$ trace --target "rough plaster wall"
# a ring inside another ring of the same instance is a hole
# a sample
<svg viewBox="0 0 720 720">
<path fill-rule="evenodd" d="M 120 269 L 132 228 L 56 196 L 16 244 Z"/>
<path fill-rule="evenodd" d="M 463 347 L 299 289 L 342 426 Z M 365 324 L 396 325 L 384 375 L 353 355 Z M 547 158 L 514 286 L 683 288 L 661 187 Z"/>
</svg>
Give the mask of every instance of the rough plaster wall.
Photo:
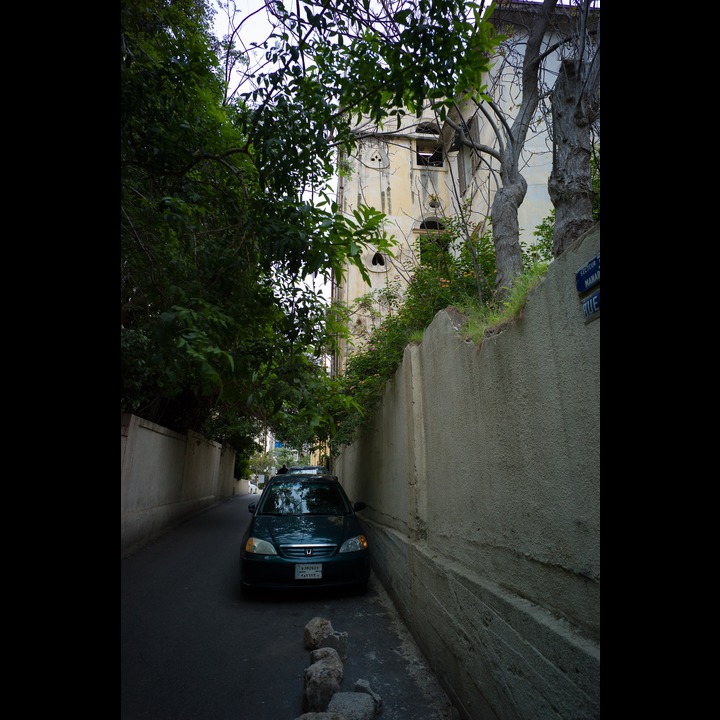
<svg viewBox="0 0 720 720">
<path fill-rule="evenodd" d="M 371 505 L 363 514 L 377 562 L 373 566 L 464 718 L 488 720 L 599 719 L 600 554 L 599 549 L 599 318 L 585 323 L 574 274 L 599 251 L 599 226 L 552 263 L 545 278 L 528 299 L 522 316 L 505 330 L 476 346 L 459 335 L 457 316 L 439 312 L 419 347 L 407 348 L 402 366 L 388 387 L 370 433 L 343 454 L 337 470 L 349 493 Z"/>
<path fill-rule="evenodd" d="M 235 483 L 233 476 L 235 453 L 231 448 L 224 449 L 217 443 L 206 440 L 196 433 L 190 432 L 186 436 L 132 415 L 121 414 L 121 554 L 132 551 L 156 534 L 165 530 L 176 522 L 206 507 L 219 499 L 232 496 Z"/>
<path fill-rule="evenodd" d="M 236 483 L 242 482 L 240 478 L 236 480 L 234 476 L 236 452 L 230 446 L 224 445 L 221 450 L 218 485 L 217 494 L 220 497 L 231 497 L 236 494 L 239 487 Z M 243 492 L 248 492 L 248 482 L 246 479 Z"/>
<path fill-rule="evenodd" d="M 222 447 L 219 443 L 207 440 L 202 436 L 192 431 L 188 431 L 187 436 L 183 482 L 182 500 L 213 500 L 218 491 L 220 455 Z"/>
<path fill-rule="evenodd" d="M 124 442 L 125 452 L 122 461 L 121 496 L 121 507 L 126 511 L 141 510 L 148 507 L 160 506 L 176 502 L 181 498 L 186 438 L 157 424 L 141 420 L 133 415 L 123 415 L 123 421 L 131 432 Z"/>
<path fill-rule="evenodd" d="M 352 500 L 363 500 L 372 507 L 374 519 L 386 527 L 395 529 L 406 535 L 413 536 L 413 518 L 415 513 L 413 460 L 414 450 L 411 423 L 398 422 L 394 414 L 395 408 L 399 413 L 407 414 L 407 406 L 411 399 L 408 394 L 410 384 L 405 376 L 397 376 L 396 380 L 388 384 L 385 393 L 385 399 L 372 427 L 363 438 L 342 456 L 342 467 L 351 466 L 353 470 L 353 485 L 345 485 Z M 341 476 L 345 478 L 345 472 L 341 471 Z"/>
</svg>

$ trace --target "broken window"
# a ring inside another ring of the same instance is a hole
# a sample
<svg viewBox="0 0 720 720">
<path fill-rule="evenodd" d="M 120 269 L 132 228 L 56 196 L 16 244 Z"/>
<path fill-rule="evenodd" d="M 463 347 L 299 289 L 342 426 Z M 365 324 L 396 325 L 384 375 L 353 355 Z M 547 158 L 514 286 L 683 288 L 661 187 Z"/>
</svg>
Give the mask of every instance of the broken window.
<svg viewBox="0 0 720 720">
<path fill-rule="evenodd" d="M 439 127 L 435 123 L 429 122 L 424 122 L 417 125 L 416 131 L 417 133 L 430 134 L 437 136 L 440 134 Z"/>
<path fill-rule="evenodd" d="M 417 165 L 427 167 L 442 167 L 444 155 L 442 143 L 439 140 L 440 131 L 436 123 L 428 122 L 419 123 L 416 129 L 416 133 L 432 136 L 431 138 L 416 140 L 416 151 Z"/>
<path fill-rule="evenodd" d="M 416 140 L 416 160 L 418 166 L 433 167 L 442 167 L 444 163 L 444 155 L 442 145 L 436 142 L 421 140 Z"/>
</svg>

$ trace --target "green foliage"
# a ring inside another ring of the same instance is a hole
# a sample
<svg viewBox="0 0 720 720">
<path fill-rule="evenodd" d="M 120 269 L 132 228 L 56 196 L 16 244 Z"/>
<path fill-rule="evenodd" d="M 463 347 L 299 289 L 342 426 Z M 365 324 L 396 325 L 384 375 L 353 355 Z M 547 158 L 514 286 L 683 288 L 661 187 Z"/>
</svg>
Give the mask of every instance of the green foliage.
<svg viewBox="0 0 720 720">
<path fill-rule="evenodd" d="M 323 4 L 301 0 L 297 5 L 271 4 L 268 8 L 281 22 L 263 47 L 268 65 L 254 76 L 252 90 L 230 93 L 228 67 L 244 62 L 239 46 L 219 43 L 210 30 L 212 9 L 206 0 L 124 0 L 121 7 L 120 59 L 121 281 L 121 409 L 182 432 L 192 429 L 232 446 L 238 454 L 237 472 L 244 472 L 261 428 L 270 427 L 298 448 L 319 446 L 336 431 L 337 419 L 357 411 L 358 403 L 328 373 L 320 360 L 344 334 L 342 313 L 299 281 L 306 277 L 342 279 L 346 261 L 354 263 L 367 278 L 361 259 L 364 249 L 390 250 L 394 240 L 384 232 L 384 215 L 362 206 L 350 218 L 341 214 L 331 197 L 330 184 L 339 152 L 346 156 L 355 147 L 351 120 L 359 113 L 368 113 L 378 122 L 394 117 L 393 103 L 416 109 L 428 98 L 439 108 L 471 86 L 477 88 L 495 38 L 490 27 L 465 14 L 474 7 L 455 0 L 400 2 L 391 10 L 397 36 L 383 35 L 368 17 L 370 5 L 340 0 L 329 14 Z"/>
<path fill-rule="evenodd" d="M 523 273 L 517 280 L 509 297 L 500 304 L 493 299 L 492 284 L 486 279 L 494 277 L 494 245 L 490 234 L 479 236 L 477 227 L 467 229 L 461 216 L 444 219 L 446 232 L 421 238 L 415 252 L 421 256 L 421 265 L 417 268 L 404 298 L 397 289 L 384 293 L 383 300 L 395 310 L 367 335 L 365 346 L 348 358 L 344 380 L 345 392 L 356 401 L 350 412 L 339 420 L 340 429 L 334 436 L 332 446 L 334 452 L 338 452 L 341 445 L 352 443 L 365 428 L 381 399 L 387 382 L 391 380 L 401 362 L 407 345 L 421 342 L 425 330 L 439 310 L 453 306 L 467 316 L 464 336 L 477 344 L 510 322 L 522 312 L 529 293 L 540 282 L 553 258 L 553 230 L 555 215 L 554 208 L 532 233 L 538 239 L 532 246 L 523 246 Z M 593 220 L 600 221 L 600 146 L 594 148 L 591 160 L 594 196 Z M 367 311 L 380 299 L 380 291 L 359 299 L 358 305 Z M 454 246 L 456 253 L 446 252 Z"/>
<path fill-rule="evenodd" d="M 256 452 L 248 461 L 249 471 L 254 474 L 265 474 L 269 472 L 274 468 L 276 469 L 280 467 L 284 464 L 288 467 L 292 465 L 307 465 L 312 464 L 309 454 L 300 453 L 290 446 L 285 445 L 281 448 L 276 448 L 268 452 Z"/>
<path fill-rule="evenodd" d="M 533 263 L 538 261 L 549 262 L 553 259 L 552 246 L 553 248 L 553 231 L 555 219 L 555 208 L 550 211 L 550 215 L 543 219 L 533 232 L 533 234 L 537 239 L 531 248 L 523 247 L 523 267 L 525 271 L 531 268 Z"/>
<path fill-rule="evenodd" d="M 453 306 L 468 317 L 467 337 L 479 343 L 489 330 L 507 322 L 521 311 L 528 293 L 545 273 L 549 261 L 527 257 L 527 270 L 519 279 L 507 301 L 498 305 L 493 299 L 492 286 L 485 279 L 494 275 L 494 246 L 490 233 L 480 236 L 476 227 L 468 234 L 462 224 L 454 219 L 446 219 L 446 232 L 419 239 L 422 264 L 416 268 L 405 294 L 395 293 L 393 309 L 370 334 L 365 345 L 348 357 L 343 378 L 343 392 L 355 401 L 346 414 L 338 417 L 338 428 L 331 440 L 331 450 L 336 454 L 343 445 L 351 444 L 365 429 L 382 398 L 387 382 L 391 380 L 401 363 L 407 344 L 421 342 L 425 330 L 439 311 Z M 456 254 L 446 251 L 460 243 Z M 371 297 L 366 297 L 361 300 L 366 303 Z M 464 242 L 463 235 L 470 235 Z"/>
<path fill-rule="evenodd" d="M 478 344 L 487 336 L 494 333 L 518 316 L 523 310 L 529 293 L 540 281 L 545 274 L 549 265 L 550 260 L 530 261 L 524 264 L 525 269 L 519 277 L 507 299 L 499 305 L 485 305 L 481 307 L 465 307 L 468 320 L 464 332 L 466 338 Z"/>
<path fill-rule="evenodd" d="M 268 469 L 274 466 L 279 466 L 276 459 L 274 452 L 256 452 L 249 460 L 249 464 L 251 473 L 259 475 L 268 473 Z"/>
<path fill-rule="evenodd" d="M 447 219 L 446 232 L 419 237 L 415 254 L 421 257 L 421 265 L 407 267 L 412 277 L 404 293 L 397 287 L 371 293 L 360 299 L 358 304 L 367 308 L 381 299 L 391 310 L 370 334 L 365 345 L 349 355 L 342 380 L 342 393 L 353 401 L 345 413 L 338 415 L 338 426 L 331 440 L 331 449 L 336 453 L 342 445 L 351 443 L 366 426 L 372 412 L 381 400 L 385 385 L 392 377 L 402 361 L 405 348 L 409 343 L 420 341 L 425 330 L 439 311 L 449 306 L 461 308 L 483 306 L 493 295 L 486 282 L 481 282 L 475 270 L 477 260 L 483 277 L 492 276 L 494 271 L 494 251 L 492 239 L 489 235 L 480 236 L 476 228 L 467 241 L 457 236 L 466 229 L 452 219 Z M 448 252 L 449 248 L 458 244 L 458 252 Z"/>
<path fill-rule="evenodd" d="M 533 264 L 537 262 L 550 262 L 553 258 L 553 233 L 555 218 L 555 209 L 553 208 L 548 216 L 542 220 L 533 232 L 533 236 L 537 238 L 536 242 L 530 247 L 523 247 L 523 267 L 526 272 L 532 269 Z M 596 222 L 600 222 L 600 145 L 595 145 L 592 150 L 591 157 L 591 164 L 593 199 L 592 219 Z"/>
<path fill-rule="evenodd" d="M 352 218 L 344 218 L 329 199 L 314 204 L 300 198 L 304 178 L 320 184 L 332 168 L 303 155 L 289 162 L 285 149 L 281 158 L 274 148 L 286 146 L 284 133 L 299 146 L 307 145 L 294 124 L 255 125 L 252 138 L 246 134 L 248 111 L 242 104 L 225 104 L 225 88 L 218 72 L 217 43 L 208 28 L 208 7 L 194 0 L 165 3 L 128 0 L 122 7 L 121 64 L 121 408 L 184 433 L 189 428 L 230 443 L 242 454 L 260 424 L 282 424 L 285 408 L 313 404 L 311 384 L 304 393 L 297 390 L 311 358 L 320 355 L 330 341 L 324 334 L 327 301 L 296 281 L 310 274 L 341 276 L 346 256 L 357 262 L 367 242 L 389 247 L 382 231 L 382 215 L 367 207 Z M 331 157 L 324 147 L 317 157 Z M 318 371 L 307 370 L 313 380 Z"/>
</svg>

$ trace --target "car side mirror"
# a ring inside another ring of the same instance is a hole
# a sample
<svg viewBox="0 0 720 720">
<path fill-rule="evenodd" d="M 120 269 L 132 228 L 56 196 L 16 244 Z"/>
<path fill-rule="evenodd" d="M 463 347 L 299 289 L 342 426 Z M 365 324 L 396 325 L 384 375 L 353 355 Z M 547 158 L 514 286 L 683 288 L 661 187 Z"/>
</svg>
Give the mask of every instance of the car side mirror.
<svg viewBox="0 0 720 720">
<path fill-rule="evenodd" d="M 359 511 L 364 509 L 367 507 L 366 503 L 362 501 L 358 501 L 353 504 L 353 506 L 354 510 Z"/>
<path fill-rule="evenodd" d="M 248 509 L 250 513 L 254 513 L 256 508 L 256 503 L 251 503 L 248 505 Z"/>
</svg>

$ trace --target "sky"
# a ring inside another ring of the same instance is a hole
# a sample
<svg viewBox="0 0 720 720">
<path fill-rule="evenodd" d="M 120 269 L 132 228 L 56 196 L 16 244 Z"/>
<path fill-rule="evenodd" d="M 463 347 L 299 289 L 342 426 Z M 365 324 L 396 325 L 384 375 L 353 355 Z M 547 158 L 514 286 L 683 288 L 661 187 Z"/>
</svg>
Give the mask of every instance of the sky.
<svg viewBox="0 0 720 720">
<path fill-rule="evenodd" d="M 260 49 L 252 49 L 250 46 L 252 42 L 262 43 L 268 36 L 272 29 L 263 0 L 239 0 L 227 2 L 227 0 L 220 0 L 222 4 L 229 5 L 229 11 L 218 8 L 214 24 L 215 34 L 221 38 L 230 32 L 231 22 L 228 13 L 232 19 L 233 26 L 243 23 L 238 35 L 247 49 L 250 62 L 250 70 L 254 64 L 261 64 L 264 60 L 264 51 Z M 214 5 L 218 6 L 221 3 L 216 0 Z"/>
</svg>

